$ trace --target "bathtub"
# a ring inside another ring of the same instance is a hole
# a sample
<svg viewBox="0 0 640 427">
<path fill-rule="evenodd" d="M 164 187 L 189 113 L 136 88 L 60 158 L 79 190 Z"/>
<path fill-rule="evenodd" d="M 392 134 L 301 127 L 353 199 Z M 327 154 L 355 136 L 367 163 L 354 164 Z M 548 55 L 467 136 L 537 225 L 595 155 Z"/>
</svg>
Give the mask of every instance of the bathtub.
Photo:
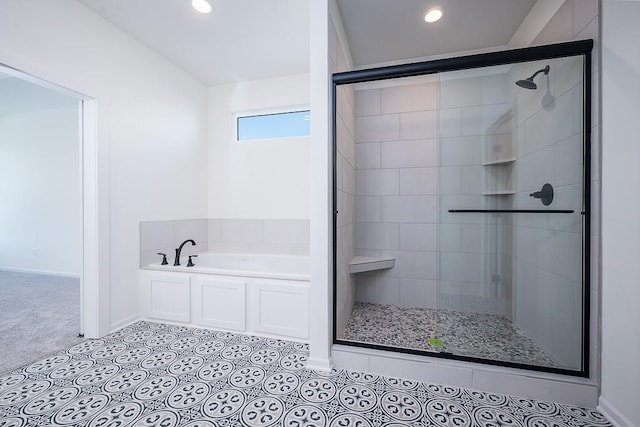
<svg viewBox="0 0 640 427">
<path fill-rule="evenodd" d="M 250 277 L 289 280 L 309 280 L 309 256 L 264 254 L 220 253 L 213 252 L 198 253 L 192 260 L 195 265 L 191 267 L 186 267 L 188 258 L 186 255 L 181 256 L 181 266 L 173 266 L 171 262 L 167 265 L 162 265 L 158 262 L 150 264 L 146 268 L 155 270 L 207 274 Z"/>
<path fill-rule="evenodd" d="M 309 274 L 310 264 L 308 256 L 262 254 L 243 254 L 206 252 L 193 259 L 194 267 L 186 267 L 188 256 L 181 256 L 181 266 L 163 265 L 154 262 L 139 270 L 139 292 L 140 312 L 143 319 L 166 321 L 198 327 L 208 327 L 242 333 L 307 342 L 309 331 Z"/>
</svg>

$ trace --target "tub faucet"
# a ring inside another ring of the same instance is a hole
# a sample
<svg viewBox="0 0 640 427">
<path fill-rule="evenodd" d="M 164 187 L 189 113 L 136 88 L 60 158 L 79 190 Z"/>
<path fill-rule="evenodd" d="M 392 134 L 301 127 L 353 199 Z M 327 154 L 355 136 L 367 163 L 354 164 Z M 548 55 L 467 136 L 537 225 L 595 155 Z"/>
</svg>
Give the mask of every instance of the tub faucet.
<svg viewBox="0 0 640 427">
<path fill-rule="evenodd" d="M 185 244 L 190 242 L 195 247 L 196 243 L 193 239 L 188 239 L 181 243 L 179 247 L 175 249 L 175 255 L 174 266 L 180 266 L 180 256 L 182 249 Z"/>
</svg>

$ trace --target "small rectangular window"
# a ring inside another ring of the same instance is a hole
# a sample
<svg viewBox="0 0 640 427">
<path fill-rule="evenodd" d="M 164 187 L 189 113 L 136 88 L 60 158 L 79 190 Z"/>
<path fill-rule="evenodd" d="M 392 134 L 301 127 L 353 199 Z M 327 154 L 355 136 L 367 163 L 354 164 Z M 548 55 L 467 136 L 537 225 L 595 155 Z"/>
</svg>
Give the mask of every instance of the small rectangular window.
<svg viewBox="0 0 640 427">
<path fill-rule="evenodd" d="M 236 140 L 240 141 L 281 138 L 310 136 L 310 110 L 303 110 L 301 111 L 293 111 L 278 113 L 261 114 L 251 115 L 236 115 Z"/>
</svg>

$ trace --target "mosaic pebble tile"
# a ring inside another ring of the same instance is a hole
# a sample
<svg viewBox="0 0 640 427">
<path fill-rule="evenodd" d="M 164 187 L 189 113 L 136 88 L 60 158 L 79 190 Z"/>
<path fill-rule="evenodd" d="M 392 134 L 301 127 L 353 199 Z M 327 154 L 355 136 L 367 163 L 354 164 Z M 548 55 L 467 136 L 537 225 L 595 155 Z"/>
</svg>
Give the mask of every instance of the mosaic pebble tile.
<svg viewBox="0 0 640 427">
<path fill-rule="evenodd" d="M 176 426 L 189 427 L 272 426 L 387 427 L 410 426 L 612 426 L 598 411 L 559 404 L 344 370 L 322 372 L 305 369 L 309 346 L 300 343 L 148 322 L 138 322 L 101 339 L 86 341 L 0 377 L 0 426 Z"/>
<path fill-rule="evenodd" d="M 538 345 L 507 318 L 499 315 L 436 309 L 365 303 L 357 302 L 354 307 L 352 314 L 340 338 L 344 340 L 436 352 L 449 352 L 455 355 L 549 367 L 558 367 L 557 363 Z"/>
</svg>

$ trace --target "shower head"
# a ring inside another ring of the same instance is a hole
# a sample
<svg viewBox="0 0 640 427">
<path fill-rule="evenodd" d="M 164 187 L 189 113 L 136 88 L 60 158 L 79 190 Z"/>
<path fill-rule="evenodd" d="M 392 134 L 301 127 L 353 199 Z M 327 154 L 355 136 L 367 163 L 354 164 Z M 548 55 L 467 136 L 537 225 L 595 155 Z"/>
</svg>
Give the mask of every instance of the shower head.
<svg viewBox="0 0 640 427">
<path fill-rule="evenodd" d="M 520 87 L 533 90 L 537 89 L 537 85 L 533 81 L 536 76 L 541 72 L 545 74 L 546 76 L 549 72 L 550 68 L 548 65 L 546 67 L 537 71 L 530 77 L 526 79 L 517 81 L 516 84 Z"/>
</svg>

